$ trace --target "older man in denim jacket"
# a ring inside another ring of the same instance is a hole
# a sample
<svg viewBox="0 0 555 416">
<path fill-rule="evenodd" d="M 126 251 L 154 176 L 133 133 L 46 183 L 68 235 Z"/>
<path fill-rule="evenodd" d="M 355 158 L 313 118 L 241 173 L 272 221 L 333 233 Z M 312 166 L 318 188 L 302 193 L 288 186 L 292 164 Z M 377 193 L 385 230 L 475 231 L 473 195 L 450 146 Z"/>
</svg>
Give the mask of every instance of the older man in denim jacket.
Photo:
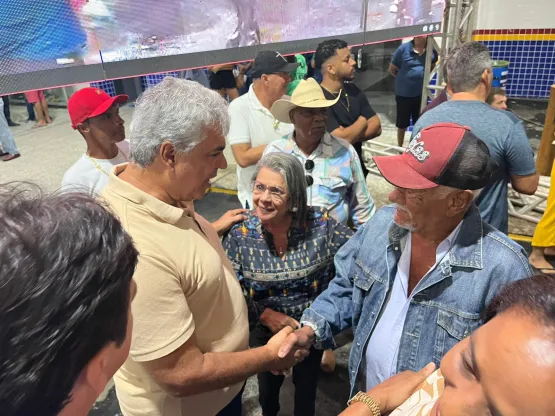
<svg viewBox="0 0 555 416">
<path fill-rule="evenodd" d="M 437 366 L 447 351 L 481 324 L 481 312 L 506 283 L 530 276 L 532 272 L 524 250 L 505 235 L 482 221 L 479 211 L 473 202 L 474 194 L 488 183 L 497 168 L 486 145 L 465 127 L 445 122 L 423 129 L 402 155 L 373 158 L 384 177 L 396 187 L 389 197 L 396 205 L 384 207 L 340 249 L 335 258 L 336 276 L 329 286 L 304 313 L 301 320 L 302 328 L 291 334 L 280 350 L 284 354 L 293 346 L 314 343 L 320 348 L 331 348 L 334 335 L 352 326 L 355 335 L 350 357 L 349 367 L 352 397 L 357 386 L 368 390 L 398 372 L 409 370 L 417 371 L 433 360 Z"/>
</svg>

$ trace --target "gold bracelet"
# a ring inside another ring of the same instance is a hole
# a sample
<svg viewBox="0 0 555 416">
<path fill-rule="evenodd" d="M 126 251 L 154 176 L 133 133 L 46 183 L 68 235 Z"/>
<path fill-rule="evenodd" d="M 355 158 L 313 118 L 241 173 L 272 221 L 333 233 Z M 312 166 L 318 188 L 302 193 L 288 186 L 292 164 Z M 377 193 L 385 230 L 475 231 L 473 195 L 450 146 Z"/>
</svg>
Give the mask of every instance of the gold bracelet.
<svg viewBox="0 0 555 416">
<path fill-rule="evenodd" d="M 381 416 L 381 412 L 379 407 L 377 403 L 369 396 L 366 393 L 362 392 L 358 392 L 353 398 L 348 401 L 348 406 L 349 406 L 354 402 L 360 402 L 365 404 L 371 409 L 372 413 L 373 416 Z"/>
</svg>

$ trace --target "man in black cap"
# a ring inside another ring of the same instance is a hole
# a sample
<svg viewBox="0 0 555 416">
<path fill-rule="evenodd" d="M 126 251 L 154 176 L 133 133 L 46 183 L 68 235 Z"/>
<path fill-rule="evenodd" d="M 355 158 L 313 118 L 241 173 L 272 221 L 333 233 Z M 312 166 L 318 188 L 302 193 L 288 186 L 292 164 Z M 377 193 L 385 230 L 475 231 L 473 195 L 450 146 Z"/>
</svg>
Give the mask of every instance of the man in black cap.
<svg viewBox="0 0 555 416">
<path fill-rule="evenodd" d="M 293 132 L 292 124 L 281 123 L 274 118 L 270 111 L 272 105 L 286 93 L 287 86 L 291 79 L 290 73 L 298 67 L 299 63 L 291 63 L 277 51 L 263 51 L 258 54 L 254 61 L 252 72 L 254 80 L 248 93 L 233 101 L 229 106 L 229 113 L 231 120 L 230 130 L 227 138 L 237 163 L 238 191 L 239 200 L 244 208 L 252 207 L 252 197 L 251 180 L 256 164 L 261 157 L 267 144 Z"/>
<path fill-rule="evenodd" d="M 326 290 L 305 310 L 301 319 L 302 328 L 289 335 L 280 352 L 286 355 L 291 346 L 306 346 L 314 342 L 317 348 L 331 348 L 334 335 L 350 327 L 354 327 L 354 338 L 349 371 L 352 397 L 359 387 L 368 390 L 397 373 L 407 370 L 418 371 L 432 361 L 438 366 L 442 358 L 455 344 L 481 325 L 481 312 L 505 284 L 531 276 L 533 272 L 523 249 L 505 235 L 483 221 L 473 200 L 477 192 L 493 180 L 498 165 L 490 156 L 487 145 L 466 127 L 450 123 L 441 123 L 424 128 L 402 155 L 374 157 L 377 166 L 386 180 L 395 187 L 389 198 L 394 205 L 382 207 L 335 255 L 336 274 Z M 361 400 L 358 394 L 353 401 Z"/>
</svg>

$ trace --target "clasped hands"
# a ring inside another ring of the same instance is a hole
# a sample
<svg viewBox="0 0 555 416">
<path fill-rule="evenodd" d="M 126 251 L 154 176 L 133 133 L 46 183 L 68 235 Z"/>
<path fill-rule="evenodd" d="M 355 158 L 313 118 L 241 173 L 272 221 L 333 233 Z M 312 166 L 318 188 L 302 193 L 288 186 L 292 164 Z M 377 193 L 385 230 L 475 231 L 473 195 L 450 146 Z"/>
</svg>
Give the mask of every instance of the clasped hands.
<svg viewBox="0 0 555 416">
<path fill-rule="evenodd" d="M 266 345 L 272 355 L 270 370 L 274 375 L 286 375 L 294 365 L 304 360 L 309 354 L 310 348 L 314 341 L 314 331 L 309 327 L 300 328 L 299 322 L 288 316 L 270 309 L 266 309 L 262 314 L 260 318 L 260 322 L 271 330 L 275 335 L 270 339 Z"/>
</svg>

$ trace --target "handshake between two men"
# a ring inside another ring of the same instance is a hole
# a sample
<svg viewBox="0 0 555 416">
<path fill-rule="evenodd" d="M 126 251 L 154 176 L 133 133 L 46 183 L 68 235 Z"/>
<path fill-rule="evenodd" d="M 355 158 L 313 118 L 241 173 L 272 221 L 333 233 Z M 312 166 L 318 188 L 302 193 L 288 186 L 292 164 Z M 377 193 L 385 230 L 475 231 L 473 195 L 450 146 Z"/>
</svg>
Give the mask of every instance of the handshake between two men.
<svg viewBox="0 0 555 416">
<path fill-rule="evenodd" d="M 311 347 L 314 341 L 314 332 L 311 327 L 306 326 L 296 329 L 288 325 L 275 334 L 266 344 L 275 352 L 277 348 L 278 361 L 276 367 L 271 369 L 271 372 L 276 375 L 284 375 L 296 364 L 304 360 L 309 355 Z"/>
</svg>

